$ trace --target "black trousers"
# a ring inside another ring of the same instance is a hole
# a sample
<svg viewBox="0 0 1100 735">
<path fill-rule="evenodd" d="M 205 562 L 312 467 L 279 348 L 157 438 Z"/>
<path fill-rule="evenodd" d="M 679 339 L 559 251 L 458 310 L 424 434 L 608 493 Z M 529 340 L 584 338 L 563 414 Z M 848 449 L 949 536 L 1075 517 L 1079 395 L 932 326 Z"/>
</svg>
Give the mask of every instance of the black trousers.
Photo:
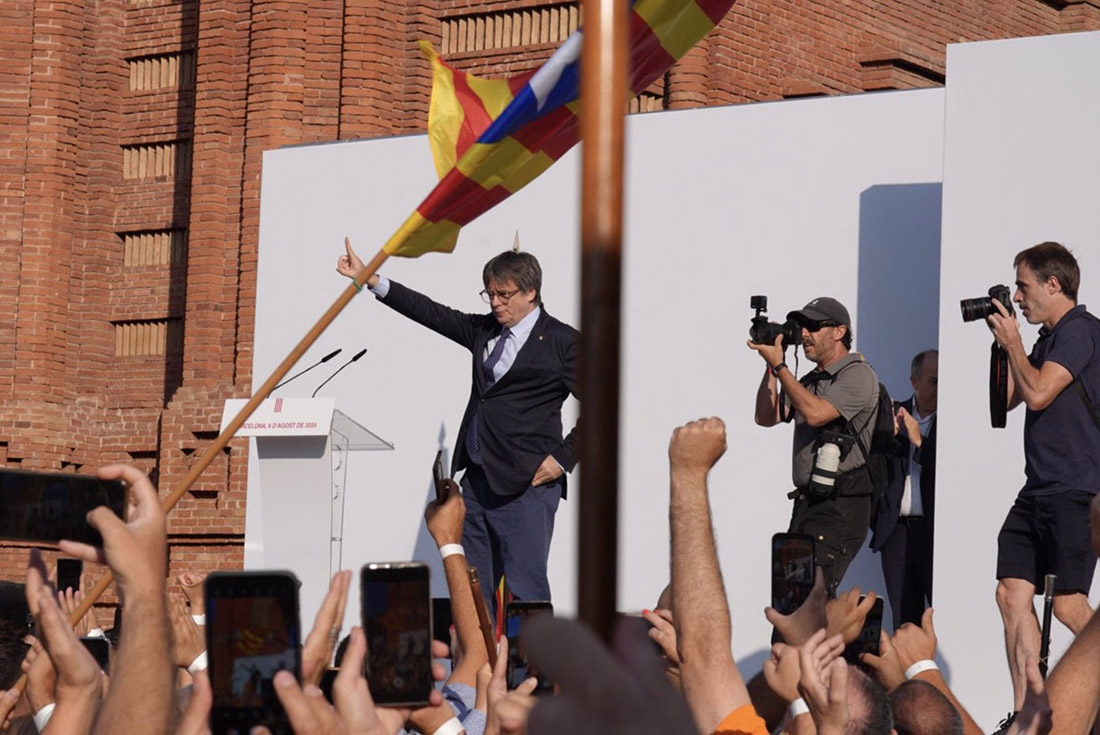
<svg viewBox="0 0 1100 735">
<path fill-rule="evenodd" d="M 789 532 L 810 534 L 815 539 L 815 564 L 822 569 L 829 594 L 834 595 L 849 565 L 862 546 L 868 532 L 871 509 L 871 499 L 869 495 L 853 496 L 842 496 L 824 500 L 810 499 L 804 494 L 799 494 L 795 499 Z"/>
<path fill-rule="evenodd" d="M 881 549 L 881 562 L 887 593 L 893 614 L 894 630 L 907 622 L 920 625 L 924 610 L 932 604 L 933 532 L 931 520 L 926 518 L 907 519 L 903 516 Z"/>
</svg>

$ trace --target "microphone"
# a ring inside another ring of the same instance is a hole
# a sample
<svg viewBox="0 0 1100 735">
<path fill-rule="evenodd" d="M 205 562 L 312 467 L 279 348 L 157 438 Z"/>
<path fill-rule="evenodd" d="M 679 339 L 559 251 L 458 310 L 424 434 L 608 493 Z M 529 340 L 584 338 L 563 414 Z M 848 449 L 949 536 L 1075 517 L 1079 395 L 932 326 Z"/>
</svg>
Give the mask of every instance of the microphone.
<svg viewBox="0 0 1100 735">
<path fill-rule="evenodd" d="M 327 362 L 338 355 L 343 349 L 339 348 L 334 351 L 324 356 L 317 362 L 294 375 L 275 386 L 272 390 L 272 392 L 322 364 Z"/>
<path fill-rule="evenodd" d="M 356 354 L 339 368 L 316 388 L 311 397 L 316 397 L 318 391 L 339 374 L 344 369 L 353 363 L 357 361 L 366 354 L 368 348 L 364 348 Z"/>
</svg>

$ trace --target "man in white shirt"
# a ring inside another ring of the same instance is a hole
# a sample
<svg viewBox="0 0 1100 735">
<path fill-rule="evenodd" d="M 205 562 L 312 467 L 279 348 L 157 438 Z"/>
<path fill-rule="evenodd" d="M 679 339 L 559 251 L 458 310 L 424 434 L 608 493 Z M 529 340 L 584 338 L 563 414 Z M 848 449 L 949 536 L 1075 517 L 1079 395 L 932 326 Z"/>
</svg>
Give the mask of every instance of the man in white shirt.
<svg viewBox="0 0 1100 735">
<path fill-rule="evenodd" d="M 932 567 L 935 491 L 936 417 L 938 390 L 938 350 L 927 350 L 915 356 L 911 363 L 911 382 L 915 392 L 909 400 L 897 404 L 898 447 L 897 470 L 894 482 L 885 494 L 876 519 L 871 549 L 881 552 L 881 561 L 895 629 L 908 621 L 920 626 L 923 611 L 932 604 Z"/>
</svg>

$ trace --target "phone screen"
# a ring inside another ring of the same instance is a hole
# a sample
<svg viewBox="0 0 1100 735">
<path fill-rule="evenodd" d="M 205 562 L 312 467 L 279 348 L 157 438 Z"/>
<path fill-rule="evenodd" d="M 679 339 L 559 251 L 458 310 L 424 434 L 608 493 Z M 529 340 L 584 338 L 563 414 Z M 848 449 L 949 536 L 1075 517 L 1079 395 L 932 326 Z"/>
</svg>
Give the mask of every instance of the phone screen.
<svg viewBox="0 0 1100 735">
<path fill-rule="evenodd" d="M 211 722 L 215 732 L 248 733 L 256 725 L 265 725 L 275 733 L 289 732 L 286 716 L 274 690 L 273 677 L 279 670 L 288 670 L 300 679 L 300 648 L 301 640 L 298 610 L 298 581 L 290 572 L 220 573 L 211 574 L 206 581 L 206 629 L 209 673 L 214 695 L 214 705 Z"/>
<path fill-rule="evenodd" d="M 433 465 L 433 475 L 437 500 L 442 501 L 445 495 L 445 482 L 447 477 L 444 465 L 444 454 L 442 450 L 438 450 Z"/>
<path fill-rule="evenodd" d="M 35 619 L 31 616 L 25 593 L 25 584 L 7 581 L 0 581 L 0 619 L 9 624 L 18 632 L 33 632 L 35 625 Z"/>
<path fill-rule="evenodd" d="M 79 559 L 58 558 L 57 563 L 57 588 L 59 592 L 63 592 L 67 589 L 71 588 L 74 592 L 80 590 L 80 577 L 83 571 L 83 561 Z"/>
<path fill-rule="evenodd" d="M 364 566 L 361 571 L 361 593 L 363 625 L 368 645 L 367 677 L 373 699 L 378 705 L 425 706 L 434 685 L 431 673 L 431 654 L 432 624 L 429 570 L 426 565 L 415 562 L 398 563 L 374 563 Z"/>
<path fill-rule="evenodd" d="M 807 598 L 814 585 L 815 573 L 814 544 L 813 537 L 806 534 L 798 534 L 776 533 L 772 539 L 772 597 L 771 606 L 780 613 L 785 615 L 793 613 Z"/>
<path fill-rule="evenodd" d="M 878 656 L 880 652 L 880 643 L 884 605 L 883 597 L 877 597 L 865 620 L 864 625 L 857 639 L 845 647 L 844 656 L 847 661 L 852 664 L 859 664 L 861 654 L 868 653 Z M 862 603 L 866 596 L 862 596 L 860 602 Z"/>
<path fill-rule="evenodd" d="M 81 637 L 80 640 L 86 649 L 90 652 L 102 671 L 109 672 L 110 645 L 107 639 L 102 637 Z"/>
<path fill-rule="evenodd" d="M 536 693 L 552 691 L 553 683 L 540 674 L 536 668 L 531 666 L 521 643 L 520 638 L 525 623 L 533 617 L 541 615 L 553 615 L 552 603 L 545 601 L 513 601 L 508 604 L 506 609 L 505 628 L 509 646 L 508 675 L 508 687 L 513 690 L 529 677 L 536 676 L 539 682 L 535 689 Z"/>
<path fill-rule="evenodd" d="M 94 476 L 65 473 L 46 473 L 0 468 L 0 538 L 27 541 L 39 541 L 55 543 L 63 538 L 102 547 L 102 538 L 86 521 L 87 513 L 99 506 L 106 506 L 122 518 L 128 492 L 122 482 L 102 480 Z"/>
</svg>

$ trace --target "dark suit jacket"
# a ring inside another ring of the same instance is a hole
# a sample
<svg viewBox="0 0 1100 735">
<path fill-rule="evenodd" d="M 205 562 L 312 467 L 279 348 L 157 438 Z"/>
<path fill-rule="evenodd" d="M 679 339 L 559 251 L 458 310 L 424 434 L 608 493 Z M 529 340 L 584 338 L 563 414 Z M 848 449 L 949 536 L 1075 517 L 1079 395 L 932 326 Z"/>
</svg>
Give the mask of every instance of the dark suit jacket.
<svg viewBox="0 0 1100 735">
<path fill-rule="evenodd" d="M 502 495 L 518 495 L 528 488 L 537 469 L 548 455 L 552 455 L 566 472 L 571 472 L 577 462 L 574 439 L 576 427 L 562 438 L 561 406 L 569 394 L 577 395 L 577 355 L 579 332 L 547 314 L 544 306 L 533 329 L 509 370 L 500 380 L 487 389 L 482 366 L 486 344 L 501 332 L 501 326 L 491 314 L 467 314 L 442 305 L 391 280 L 389 291 L 383 302 L 400 313 L 469 349 L 473 354 L 471 392 L 461 425 L 452 463 L 452 474 L 469 465 L 466 438 L 470 420 L 478 407 L 478 435 L 483 469 L 493 491 Z M 562 477 L 563 495 L 566 479 Z"/>
<path fill-rule="evenodd" d="M 895 528 L 899 517 L 901 501 L 904 493 L 905 479 L 909 473 L 909 454 L 911 444 L 906 433 L 900 430 L 897 439 L 897 455 L 894 480 L 881 499 L 874 525 L 870 546 L 872 550 L 879 551 Z M 935 496 L 936 452 L 937 417 L 933 417 L 929 432 L 916 452 L 915 457 L 921 463 L 921 495 L 924 516 L 930 525 L 934 523 Z M 899 404 L 912 413 L 913 398 Z"/>
</svg>

